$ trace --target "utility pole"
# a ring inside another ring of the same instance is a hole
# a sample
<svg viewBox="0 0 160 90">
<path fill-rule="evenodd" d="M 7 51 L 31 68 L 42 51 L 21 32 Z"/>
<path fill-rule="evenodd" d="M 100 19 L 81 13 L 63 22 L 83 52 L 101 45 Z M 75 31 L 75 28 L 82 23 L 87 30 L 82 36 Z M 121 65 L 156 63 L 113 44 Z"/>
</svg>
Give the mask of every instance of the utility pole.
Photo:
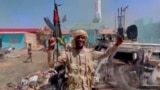
<svg viewBox="0 0 160 90">
<path fill-rule="evenodd" d="M 122 7 L 120 8 L 118 8 L 118 28 L 123 28 L 122 19 L 123 15 L 122 17 Z"/>
<path fill-rule="evenodd" d="M 128 8 L 128 6 L 124 7 L 126 8 L 122 8 L 121 6 L 120 10 L 118 7 L 118 18 L 119 28 L 121 28 L 125 29 L 125 25 L 126 15 L 126 11 Z"/>
<path fill-rule="evenodd" d="M 123 8 L 121 6 L 120 11 L 120 17 L 121 19 L 120 20 L 122 29 L 123 27 Z"/>
<path fill-rule="evenodd" d="M 116 26 L 117 22 L 117 16 L 115 12 L 115 31 L 117 28 L 117 24 Z"/>
<path fill-rule="evenodd" d="M 126 11 L 128 8 L 128 6 L 126 6 L 123 10 L 123 15 L 124 13 L 123 18 L 123 27 L 125 31 L 126 29 L 125 25 L 126 15 Z"/>
<path fill-rule="evenodd" d="M 127 8 L 129 7 L 127 6 L 124 8 L 120 7 L 122 8 L 118 8 L 118 31 L 120 35 L 124 38 L 125 38 L 126 32 L 125 24 L 125 20 L 126 16 L 125 17 L 126 12 L 125 14 Z"/>
</svg>

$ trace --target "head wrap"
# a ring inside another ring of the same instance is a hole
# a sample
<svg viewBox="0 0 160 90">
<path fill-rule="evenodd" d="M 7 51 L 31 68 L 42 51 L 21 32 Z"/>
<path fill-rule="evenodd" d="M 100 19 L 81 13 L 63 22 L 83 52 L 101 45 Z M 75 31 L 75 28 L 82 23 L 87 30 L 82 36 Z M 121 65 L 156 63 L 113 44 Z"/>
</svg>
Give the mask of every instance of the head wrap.
<svg viewBox="0 0 160 90">
<path fill-rule="evenodd" d="M 74 31 L 72 34 L 72 39 L 73 37 L 71 44 L 71 45 L 74 49 L 76 47 L 75 43 L 75 39 L 79 36 L 84 36 L 86 41 L 88 39 L 88 35 L 87 32 L 86 32 L 83 30 L 76 30 L 78 31 Z"/>
</svg>

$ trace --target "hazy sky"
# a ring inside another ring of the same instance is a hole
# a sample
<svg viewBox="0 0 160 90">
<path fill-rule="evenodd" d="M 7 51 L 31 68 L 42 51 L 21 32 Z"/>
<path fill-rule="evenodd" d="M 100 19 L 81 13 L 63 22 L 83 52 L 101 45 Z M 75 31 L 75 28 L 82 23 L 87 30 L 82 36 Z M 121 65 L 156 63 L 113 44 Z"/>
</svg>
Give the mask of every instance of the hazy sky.
<svg viewBox="0 0 160 90">
<path fill-rule="evenodd" d="M 24 28 L 33 28 L 42 27 L 46 25 L 43 19 L 45 16 L 49 17 L 51 21 L 52 20 L 53 10 L 53 0 L 0 0 L 0 28 L 13 28 L 17 27 Z M 114 28 L 114 23 L 115 15 L 117 12 L 117 8 L 121 7 L 125 7 L 127 5 L 129 6 L 126 12 L 126 21 L 127 25 L 133 24 L 135 20 L 142 18 L 152 17 L 155 22 L 160 21 L 160 0 L 101 0 L 102 4 L 102 18 L 105 25 Z M 62 18 L 66 13 L 67 17 L 67 22 L 66 22 L 62 24 L 62 28 L 66 28 L 69 25 L 77 23 L 77 24 L 86 23 L 92 22 L 92 21 L 95 16 L 95 0 L 57 0 L 57 2 L 62 4 L 63 5 L 59 7 L 60 18 Z"/>
</svg>

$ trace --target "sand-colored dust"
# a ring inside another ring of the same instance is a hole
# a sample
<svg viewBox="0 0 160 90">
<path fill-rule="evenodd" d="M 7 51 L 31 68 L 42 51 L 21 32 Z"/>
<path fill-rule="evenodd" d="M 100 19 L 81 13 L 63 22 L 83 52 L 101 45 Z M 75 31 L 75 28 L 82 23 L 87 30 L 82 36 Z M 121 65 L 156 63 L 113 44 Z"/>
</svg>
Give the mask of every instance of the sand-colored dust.
<svg viewBox="0 0 160 90">
<path fill-rule="evenodd" d="M 2 62 L 1 64 L 0 62 L 0 67 L 7 67 L 12 66 L 12 62 Z"/>
</svg>

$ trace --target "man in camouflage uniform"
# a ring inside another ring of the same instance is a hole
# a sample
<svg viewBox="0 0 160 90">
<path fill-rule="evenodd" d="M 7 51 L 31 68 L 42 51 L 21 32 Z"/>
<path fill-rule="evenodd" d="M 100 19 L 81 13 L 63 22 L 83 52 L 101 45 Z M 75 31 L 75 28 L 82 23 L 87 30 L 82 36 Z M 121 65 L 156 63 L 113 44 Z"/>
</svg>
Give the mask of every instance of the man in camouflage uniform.
<svg viewBox="0 0 160 90">
<path fill-rule="evenodd" d="M 114 52 L 117 48 L 122 42 L 122 40 L 119 36 L 117 39 L 118 42 L 110 49 L 106 52 L 105 53 L 92 50 L 85 47 L 85 44 L 88 38 L 88 37 L 87 33 L 83 30 L 78 30 L 74 32 L 73 33 L 72 35 L 73 39 L 71 43 L 71 46 L 68 50 L 61 53 L 61 56 L 59 56 L 57 64 L 55 65 L 56 67 L 60 65 L 65 64 L 67 68 L 66 71 L 67 71 L 66 73 L 68 77 L 68 81 L 67 82 L 69 86 L 69 90 L 91 90 L 93 85 L 93 79 L 94 67 L 93 60 L 99 60 L 106 57 Z"/>
</svg>

